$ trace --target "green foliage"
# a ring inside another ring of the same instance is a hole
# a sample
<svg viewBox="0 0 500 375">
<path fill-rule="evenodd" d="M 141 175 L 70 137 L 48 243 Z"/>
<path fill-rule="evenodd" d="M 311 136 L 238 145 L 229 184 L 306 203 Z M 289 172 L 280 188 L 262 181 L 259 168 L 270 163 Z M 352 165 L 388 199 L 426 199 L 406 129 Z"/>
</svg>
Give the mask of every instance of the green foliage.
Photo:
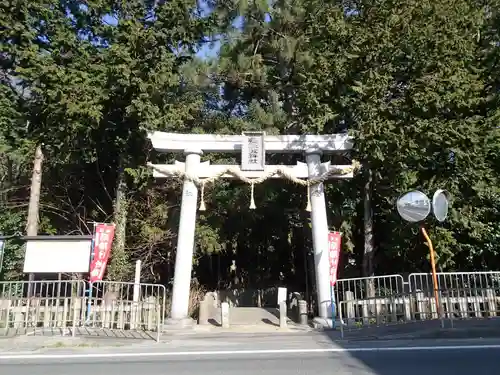
<svg viewBox="0 0 500 375">
<path fill-rule="evenodd" d="M 263 22 L 263 14 L 259 6 L 245 4 L 242 31 L 223 48 L 217 72 L 225 78 L 225 97 L 231 109 L 244 105 L 251 109 L 242 116 L 251 119 L 253 113 L 266 112 L 269 119 L 277 116 L 282 132 L 327 133 L 348 129 L 357 139 L 354 157 L 375 171 L 373 205 L 378 272 L 393 272 L 427 270 L 426 251 L 415 230 L 411 230 L 395 213 L 394 202 L 403 193 L 416 187 L 431 195 L 436 188 L 446 188 L 454 198 L 451 218 L 443 228 L 430 221 L 442 269 L 492 268 L 484 261 L 485 242 L 489 243 L 494 258 L 496 245 L 491 236 L 496 230 L 494 196 L 498 190 L 498 173 L 497 160 L 498 139 L 494 129 L 498 123 L 492 115 L 491 101 L 499 95 L 490 88 L 498 73 L 491 69 L 498 56 L 497 48 L 492 48 L 493 31 L 499 23 L 493 8 L 466 1 L 449 1 L 406 1 L 396 7 L 393 1 L 355 1 L 346 3 L 315 1 L 276 2 L 271 9 L 266 9 L 268 22 Z M 330 219 L 336 229 L 342 228 L 346 251 L 354 251 L 353 258 L 359 264 L 363 252 L 362 211 L 361 199 L 363 179 L 354 179 L 356 195 L 349 194 L 353 187 L 332 187 L 332 209 L 340 211 L 338 216 Z M 333 196 L 345 190 L 345 194 L 339 202 Z M 489 42 L 480 38 L 487 33 Z M 352 209 L 339 210 L 344 204 Z M 277 110 L 272 103 L 282 103 Z"/>
<path fill-rule="evenodd" d="M 91 233 L 91 221 L 119 223 L 115 253 L 108 277 L 128 279 L 135 259 L 143 260 L 145 279 L 167 283 L 173 275 L 181 186 L 180 181 L 153 181 L 145 162 L 171 162 L 180 156 L 156 156 L 145 138 L 148 130 L 194 133 L 239 133 L 245 130 L 263 129 L 269 134 L 322 134 L 348 131 L 357 139 L 353 155 L 333 156 L 332 163 L 344 164 L 354 157 L 373 172 L 373 212 L 376 273 L 428 271 L 428 252 L 416 227 L 403 222 L 393 208 L 397 197 L 411 189 L 419 189 L 430 195 L 438 188 L 448 189 L 453 199 L 449 221 L 441 225 L 431 220 L 426 224 L 435 243 L 440 270 L 497 269 L 500 229 L 500 141 L 498 128 L 500 95 L 499 0 L 482 1 L 450 0 L 421 1 L 361 0 L 345 1 L 299 0 L 287 1 L 209 0 L 210 15 L 193 0 L 177 0 L 165 2 L 96 0 L 91 2 L 40 0 L 25 2 L 0 1 L 0 234 L 23 233 L 34 145 L 42 141 L 45 155 L 40 230 L 49 233 Z M 198 217 L 194 263 L 198 280 L 211 287 L 229 285 L 266 287 L 287 280 L 291 288 L 303 288 L 311 263 L 310 221 L 305 211 L 305 189 L 280 181 L 269 181 L 255 189 L 256 211 L 249 211 L 249 187 L 234 181 L 222 181 L 204 191 L 207 210 Z M 363 208 L 364 175 L 351 180 L 326 184 L 330 229 L 343 232 L 343 275 L 359 275 L 364 251 Z M 20 245 L 9 241 L 3 278 L 18 278 L 23 253 Z M 194 53 L 219 39 L 219 55 L 201 60 Z M 269 155 L 268 164 L 295 164 L 301 157 Z M 213 163 L 237 163 L 239 159 L 229 155 L 203 155 Z M 229 271 L 234 260 L 237 272 Z"/>
<path fill-rule="evenodd" d="M 23 245 L 20 241 L 13 239 L 6 239 L 5 244 L 2 270 L 0 273 L 0 280 L 7 280 L 18 279 L 22 277 L 22 270 L 24 259 L 24 249 Z M 18 234 L 23 230 L 25 217 L 20 213 L 4 211 L 0 215 L 0 233 L 6 236 Z"/>
</svg>

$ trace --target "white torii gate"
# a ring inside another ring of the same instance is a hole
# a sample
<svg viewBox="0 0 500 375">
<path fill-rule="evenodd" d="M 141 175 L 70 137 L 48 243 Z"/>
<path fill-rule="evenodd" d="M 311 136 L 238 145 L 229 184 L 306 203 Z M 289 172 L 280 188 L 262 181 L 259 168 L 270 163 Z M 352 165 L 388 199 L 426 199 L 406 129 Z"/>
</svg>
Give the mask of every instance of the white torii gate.
<svg viewBox="0 0 500 375">
<path fill-rule="evenodd" d="M 218 178 L 239 178 L 252 185 L 252 194 L 254 182 L 259 183 L 268 178 L 287 178 L 308 187 L 309 193 L 308 199 L 310 203 L 319 315 L 322 320 L 331 319 L 331 306 L 328 246 L 328 228 L 326 206 L 322 182 L 330 178 L 353 178 L 354 165 L 331 166 L 329 162 L 321 163 L 321 155 L 351 150 L 353 146 L 353 139 L 346 135 L 293 135 L 271 136 L 261 132 L 245 132 L 241 135 L 184 134 L 157 132 L 153 132 L 148 135 L 154 149 L 160 152 L 185 152 L 185 163 L 179 162 L 170 165 L 148 164 L 153 170 L 153 176 L 157 178 L 184 177 L 176 257 L 170 321 L 180 323 L 189 319 L 188 310 L 193 255 L 198 193 L 198 185 L 204 186 L 204 181 L 212 181 Z M 265 165 L 265 153 L 304 153 L 306 157 L 306 164 L 300 162 L 293 166 L 279 166 Z M 212 165 L 208 162 L 200 162 L 202 152 L 234 153 L 241 152 L 242 158 L 241 166 L 231 165 Z"/>
</svg>

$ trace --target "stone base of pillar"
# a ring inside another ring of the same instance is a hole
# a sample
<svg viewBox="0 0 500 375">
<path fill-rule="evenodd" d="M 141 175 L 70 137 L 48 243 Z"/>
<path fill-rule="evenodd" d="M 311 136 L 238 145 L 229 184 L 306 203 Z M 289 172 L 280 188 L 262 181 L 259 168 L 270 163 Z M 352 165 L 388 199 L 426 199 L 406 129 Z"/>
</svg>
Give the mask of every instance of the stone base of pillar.
<svg viewBox="0 0 500 375">
<path fill-rule="evenodd" d="M 327 318 L 315 317 L 312 322 L 313 327 L 316 329 L 331 329 L 333 328 L 332 324 L 332 320 L 331 318 Z"/>
<path fill-rule="evenodd" d="M 162 329 L 163 332 L 168 331 L 183 331 L 194 330 L 195 327 L 197 323 L 194 319 L 190 318 L 178 319 L 167 318 L 164 322 Z"/>
</svg>

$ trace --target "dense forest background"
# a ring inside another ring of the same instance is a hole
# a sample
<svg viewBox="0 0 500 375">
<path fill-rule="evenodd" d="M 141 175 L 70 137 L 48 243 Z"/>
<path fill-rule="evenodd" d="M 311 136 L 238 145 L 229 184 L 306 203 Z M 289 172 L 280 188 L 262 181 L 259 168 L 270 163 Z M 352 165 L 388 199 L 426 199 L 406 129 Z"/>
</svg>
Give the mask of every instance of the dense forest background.
<svg viewBox="0 0 500 375">
<path fill-rule="evenodd" d="M 499 127 L 500 75 L 500 0 L 168 0 L 145 1 L 133 0 L 0 0 L 0 235 L 24 234 L 35 148 L 41 145 L 44 156 L 38 233 L 43 234 L 92 234 L 92 221 L 117 223 L 117 232 L 107 278 L 130 281 L 135 259 L 142 259 L 144 280 L 168 284 L 172 282 L 182 181 L 154 181 L 145 163 L 183 159 L 182 155 L 156 156 L 147 140 L 147 131 L 238 134 L 243 130 L 264 130 L 270 134 L 321 134 L 348 132 L 357 139 L 353 156 L 363 167 L 352 181 L 331 181 L 326 186 L 330 229 L 343 232 L 342 260 L 339 277 L 429 271 L 428 250 L 418 233 L 418 227 L 402 222 L 395 209 L 395 200 L 409 189 L 419 189 L 431 196 L 438 187 L 449 191 L 453 199 L 449 220 L 442 225 L 430 219 L 427 225 L 436 247 L 439 271 L 500 269 L 500 131 Z M 311 233 L 304 189 L 283 181 L 270 181 L 256 188 L 257 210 L 248 210 L 248 187 L 238 182 L 222 181 L 205 192 L 208 210 L 198 214 L 194 277 L 205 288 L 266 288 L 281 283 L 300 291 L 313 283 Z M 7 244 L 1 280 L 22 279 L 23 244 L 11 239 Z M 226 155 L 209 155 L 212 162 L 236 163 Z M 273 155 L 273 163 L 291 163 L 290 157 Z"/>
</svg>

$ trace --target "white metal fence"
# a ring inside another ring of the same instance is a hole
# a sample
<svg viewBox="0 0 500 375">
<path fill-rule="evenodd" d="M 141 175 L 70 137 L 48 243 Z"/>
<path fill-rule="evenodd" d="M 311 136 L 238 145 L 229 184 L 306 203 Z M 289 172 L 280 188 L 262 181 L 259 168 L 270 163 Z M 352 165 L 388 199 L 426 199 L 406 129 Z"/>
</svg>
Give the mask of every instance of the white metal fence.
<svg viewBox="0 0 500 375">
<path fill-rule="evenodd" d="M 112 282 L 105 281 L 91 284 L 81 280 L 45 281 L 27 282 L 23 281 L 7 282 L 0 282 L 0 332 L 7 335 L 18 334 L 36 334 L 36 332 L 47 332 L 76 335 L 83 334 L 95 334 L 100 331 L 134 331 L 155 332 L 159 335 L 165 314 L 166 294 L 165 286 L 155 284 Z"/>
<path fill-rule="evenodd" d="M 357 329 L 368 326 L 376 326 L 410 322 L 425 321 L 435 319 L 448 320 L 500 317 L 500 272 L 491 271 L 489 272 L 469 272 L 437 273 L 437 291 L 434 290 L 431 274 L 423 273 L 410 274 L 406 280 L 400 275 L 379 276 L 370 278 L 342 279 L 338 280 L 336 287 L 337 312 L 342 333 L 346 330 Z"/>
<path fill-rule="evenodd" d="M 82 280 L 64 280 L 60 281 L 12 282 L 0 282 L 0 334 L 33 334 L 50 331 L 56 334 L 78 335 L 99 332 L 156 332 L 158 339 L 165 314 L 166 300 L 166 288 L 162 285 L 100 281 L 90 285 Z M 338 316 L 342 332 L 365 327 L 434 320 L 438 319 L 454 321 L 500 317 L 500 271 L 437 273 L 437 301 L 435 296 L 431 274 L 421 273 L 410 274 L 407 278 L 397 275 L 380 276 L 368 278 L 341 279 L 337 281 L 335 292 Z"/>
</svg>

